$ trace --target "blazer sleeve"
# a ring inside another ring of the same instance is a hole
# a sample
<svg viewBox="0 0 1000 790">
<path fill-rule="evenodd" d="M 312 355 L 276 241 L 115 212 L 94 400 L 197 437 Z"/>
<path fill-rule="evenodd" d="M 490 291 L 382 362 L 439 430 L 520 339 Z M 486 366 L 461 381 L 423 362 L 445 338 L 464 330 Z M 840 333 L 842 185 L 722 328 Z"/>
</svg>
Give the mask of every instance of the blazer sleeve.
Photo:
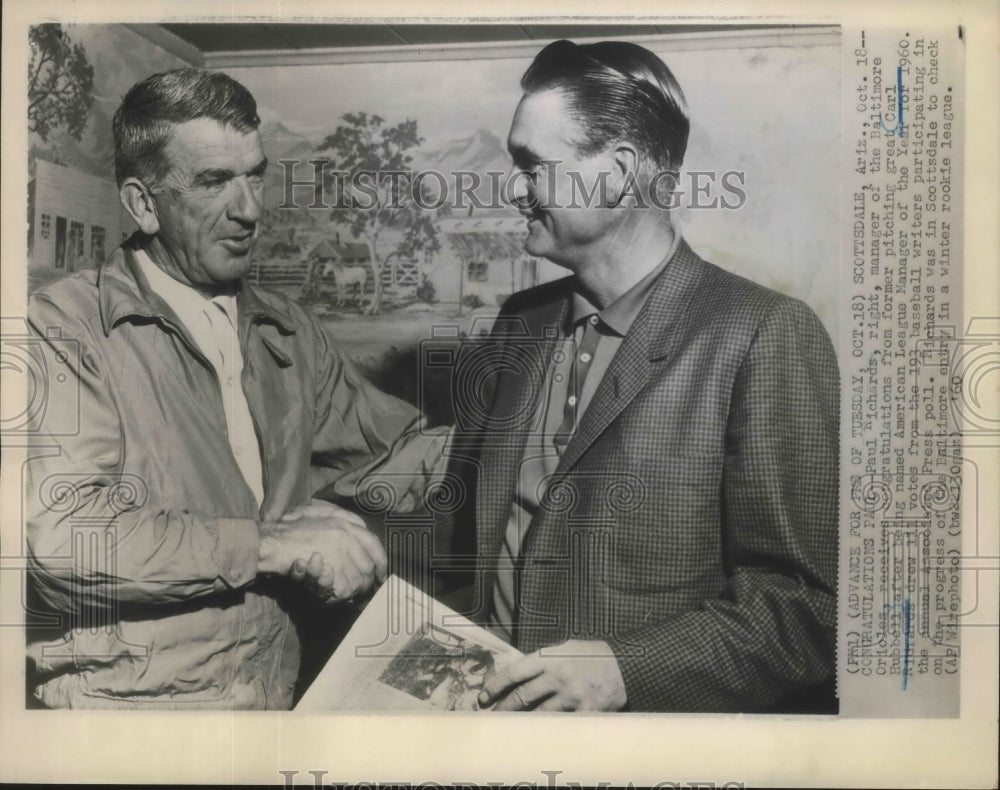
<svg viewBox="0 0 1000 790">
<path fill-rule="evenodd" d="M 833 346 L 815 314 L 801 302 L 784 298 L 771 307 L 758 326 L 735 380 L 726 430 L 721 502 L 725 585 L 718 597 L 699 608 L 626 634 L 615 649 L 632 710 L 754 711 L 768 709 L 792 691 L 827 680 L 833 674 L 836 614 L 837 512 L 839 476 L 839 376 Z"/>
</svg>

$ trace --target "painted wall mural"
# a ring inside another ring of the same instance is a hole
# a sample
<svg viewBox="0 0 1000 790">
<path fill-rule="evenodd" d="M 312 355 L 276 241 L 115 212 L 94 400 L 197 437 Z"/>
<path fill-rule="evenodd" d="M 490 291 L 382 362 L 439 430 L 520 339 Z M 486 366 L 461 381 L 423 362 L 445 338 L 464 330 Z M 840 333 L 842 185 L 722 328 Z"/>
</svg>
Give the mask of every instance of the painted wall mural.
<svg viewBox="0 0 1000 790">
<path fill-rule="evenodd" d="M 379 119 L 379 129 L 413 125 L 405 151 L 411 170 L 483 173 L 485 185 L 475 191 L 483 203 L 491 203 L 489 172 L 506 173 L 511 165 L 504 140 L 520 94 L 518 83 L 533 54 L 513 47 L 509 57 L 299 65 L 240 66 L 225 70 L 248 87 L 258 100 L 265 148 L 271 161 L 266 183 L 266 208 L 251 277 L 305 302 L 377 382 L 409 399 L 419 399 L 412 376 L 398 374 L 415 366 L 414 349 L 439 324 L 453 325 L 466 334 L 486 325 L 510 293 L 566 274 L 561 268 L 523 253 L 524 222 L 510 206 L 476 207 L 450 199 L 433 212 L 420 244 L 406 243 L 412 229 L 405 217 L 388 217 L 374 243 L 369 232 L 340 211 L 309 207 L 315 191 L 299 186 L 290 195 L 299 208 L 288 208 L 287 178 L 306 182 L 314 175 L 309 160 L 326 157 L 334 169 L 345 152 L 324 143 L 352 118 Z M 835 337 L 837 328 L 839 71 L 839 48 L 831 44 L 806 44 L 793 36 L 768 43 L 708 40 L 704 48 L 678 46 L 665 36 L 645 43 L 668 63 L 687 94 L 693 129 L 680 185 L 695 188 L 699 172 L 735 173 L 746 200 L 738 209 L 688 207 L 683 214 L 684 236 L 699 254 L 723 267 L 810 303 Z M 32 187 L 33 240 L 40 241 L 52 184 L 81 173 L 91 180 L 79 189 L 92 214 L 97 203 L 120 215 L 115 199 L 110 119 L 122 95 L 133 83 L 152 73 L 188 64 L 122 25 L 67 25 L 66 32 L 85 49 L 94 71 L 93 105 L 80 141 L 62 132 L 44 143 L 35 136 L 32 155 L 66 169 Z M 30 285 L 63 274 L 40 243 L 33 244 Z M 129 225 L 122 217 L 100 226 L 100 253 L 110 252 Z M 278 161 L 298 162 L 290 173 Z M 72 215 L 72 205 L 58 209 Z"/>
</svg>

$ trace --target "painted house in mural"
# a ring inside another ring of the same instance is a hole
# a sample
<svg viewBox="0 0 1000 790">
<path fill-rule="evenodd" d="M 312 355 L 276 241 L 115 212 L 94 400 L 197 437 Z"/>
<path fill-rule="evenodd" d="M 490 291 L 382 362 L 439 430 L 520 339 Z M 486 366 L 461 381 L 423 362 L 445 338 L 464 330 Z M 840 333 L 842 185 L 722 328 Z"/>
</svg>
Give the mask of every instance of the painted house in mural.
<svg viewBox="0 0 1000 790">
<path fill-rule="evenodd" d="M 35 162 L 35 176 L 28 184 L 28 242 L 29 274 L 33 282 L 44 282 L 80 269 L 97 267 L 134 229 L 134 224 L 121 205 L 115 181 L 38 158 Z"/>
<path fill-rule="evenodd" d="M 459 217 L 443 217 L 438 220 L 438 228 L 441 235 L 441 249 L 434 257 L 428 276 L 435 287 L 438 301 L 455 304 L 476 296 L 484 306 L 498 307 L 513 293 L 565 275 L 564 270 L 548 261 L 528 255 L 523 248 L 527 233 L 525 220 L 520 215 L 487 211 Z"/>
<path fill-rule="evenodd" d="M 52 129 L 46 140 L 35 134 L 29 134 L 30 156 L 27 217 L 28 285 L 30 289 L 74 271 L 97 266 L 135 230 L 135 224 L 121 205 L 114 175 L 112 117 L 123 95 L 135 82 L 157 72 L 202 62 L 200 52 L 155 25 L 67 25 L 62 26 L 74 44 L 82 46 L 94 71 L 93 100 L 81 138 L 74 138 L 63 128 Z"/>
</svg>

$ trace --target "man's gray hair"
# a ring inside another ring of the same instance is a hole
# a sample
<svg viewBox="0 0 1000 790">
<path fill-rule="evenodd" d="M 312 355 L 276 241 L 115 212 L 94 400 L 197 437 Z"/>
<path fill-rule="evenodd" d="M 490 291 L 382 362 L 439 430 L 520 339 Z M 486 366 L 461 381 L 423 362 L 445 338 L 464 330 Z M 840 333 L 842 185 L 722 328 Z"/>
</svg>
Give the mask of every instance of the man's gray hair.
<svg viewBox="0 0 1000 790">
<path fill-rule="evenodd" d="M 246 133 L 257 129 L 260 123 L 256 103 L 251 93 L 241 84 L 224 73 L 195 68 L 184 68 L 155 74 L 136 84 L 127 92 L 113 119 L 116 178 L 119 186 L 129 177 L 136 177 L 148 188 L 153 189 L 159 186 L 170 171 L 170 164 L 164 152 L 174 125 L 201 118 L 208 118 Z"/>
</svg>

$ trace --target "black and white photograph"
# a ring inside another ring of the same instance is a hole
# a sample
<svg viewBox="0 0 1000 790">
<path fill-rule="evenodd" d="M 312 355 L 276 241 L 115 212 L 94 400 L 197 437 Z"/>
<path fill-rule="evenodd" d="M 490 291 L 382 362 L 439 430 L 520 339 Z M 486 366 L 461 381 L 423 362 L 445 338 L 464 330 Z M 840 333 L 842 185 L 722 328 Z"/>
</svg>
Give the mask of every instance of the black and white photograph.
<svg viewBox="0 0 1000 790">
<path fill-rule="evenodd" d="M 963 732 L 997 712 L 968 683 L 995 664 L 996 527 L 993 516 L 1000 322 L 968 262 L 982 234 L 964 221 L 981 174 L 967 164 L 967 118 L 980 109 L 967 55 L 975 37 L 966 21 L 928 12 L 867 23 L 863 15 L 670 17 L 665 11 L 617 17 L 316 16 L 34 16 L 22 9 L 3 41 L 18 41 L 19 114 L 4 91 L 4 128 L 25 128 L 4 141 L 3 447 L 4 451 L 4 713 L 77 729 L 94 714 L 117 727 L 243 720 L 265 742 L 270 721 L 318 730 L 273 752 L 281 770 L 261 769 L 270 745 L 239 766 L 233 745 L 233 776 L 288 785 L 380 779 L 358 753 L 336 768 L 344 733 L 406 744 L 417 753 L 407 780 L 486 778 L 471 754 L 433 769 L 414 739 L 537 730 L 622 743 L 618 756 L 591 746 L 580 768 L 546 758 L 502 764 L 496 778 L 553 787 L 578 777 L 683 785 L 703 747 L 673 750 L 684 769 L 657 762 L 624 774 L 638 734 L 708 743 L 731 726 L 759 738 L 812 739 L 886 721 Z M 731 757 L 706 765 L 714 786 L 824 782 L 806 766 L 816 745 L 794 749 L 789 765 L 739 773 Z M 388 589 L 397 583 L 446 615 L 416 617 Z M 347 673 L 389 687 L 366 705 L 367 686 L 331 677 Z M 827 784 L 868 779 L 834 763 Z M 325 731 L 335 753 L 301 758 Z M 322 698 L 328 686 L 349 695 L 350 704 Z M 381 627 L 391 656 L 368 643 Z M 998 21 L 970 0 L 964 13 Z"/>
<path fill-rule="evenodd" d="M 698 47 L 665 59 L 620 34 L 649 38 L 652 28 L 621 29 L 618 39 L 578 44 L 542 26 L 508 58 L 211 68 L 186 65 L 148 36 L 205 47 L 241 40 L 244 26 L 51 26 L 32 27 L 33 160 L 29 328 L 57 354 L 74 345 L 65 393 L 76 402 L 50 402 L 40 425 L 78 408 L 81 429 L 27 469 L 28 598 L 43 615 L 28 640 L 33 700 L 49 708 L 203 706 L 224 709 L 289 707 L 297 669 L 294 642 L 308 643 L 321 620 L 294 621 L 295 582 L 327 598 L 351 600 L 382 580 L 390 557 L 349 509 L 371 474 L 401 490 L 393 509 L 424 506 L 436 529 L 457 532 L 447 545 L 474 542 L 478 563 L 467 583 L 482 611 L 471 613 L 525 653 L 555 647 L 568 658 L 530 656 L 490 688 L 499 709 L 838 712 L 833 688 L 836 598 L 839 376 L 831 336 L 835 331 L 836 192 L 817 200 L 804 178 L 837 173 L 838 150 L 806 132 L 811 123 L 838 129 L 837 107 L 822 99 L 839 86 L 839 33 L 829 28 L 678 30 Z M 273 35 L 400 36 L 517 38 L 518 27 L 312 27 L 274 27 Z M 752 87 L 781 77 L 786 118 L 762 117 L 750 107 Z M 57 129 L 47 92 L 75 92 L 88 124 Z M 444 510 L 422 491 L 442 474 L 458 482 L 463 499 Z M 729 61 L 744 84 L 711 85 L 706 59 Z M 441 364 L 447 343 L 420 353 L 451 322 L 455 365 Z M 783 156 L 811 161 L 797 185 L 779 165 Z M 82 535 L 106 550 L 61 562 Z"/>
<path fill-rule="evenodd" d="M 427 703 L 434 708 L 444 710 L 479 710 L 478 697 L 485 683 L 496 673 L 495 652 L 430 625 L 422 629 L 412 637 L 379 677 L 379 681 Z"/>
</svg>

